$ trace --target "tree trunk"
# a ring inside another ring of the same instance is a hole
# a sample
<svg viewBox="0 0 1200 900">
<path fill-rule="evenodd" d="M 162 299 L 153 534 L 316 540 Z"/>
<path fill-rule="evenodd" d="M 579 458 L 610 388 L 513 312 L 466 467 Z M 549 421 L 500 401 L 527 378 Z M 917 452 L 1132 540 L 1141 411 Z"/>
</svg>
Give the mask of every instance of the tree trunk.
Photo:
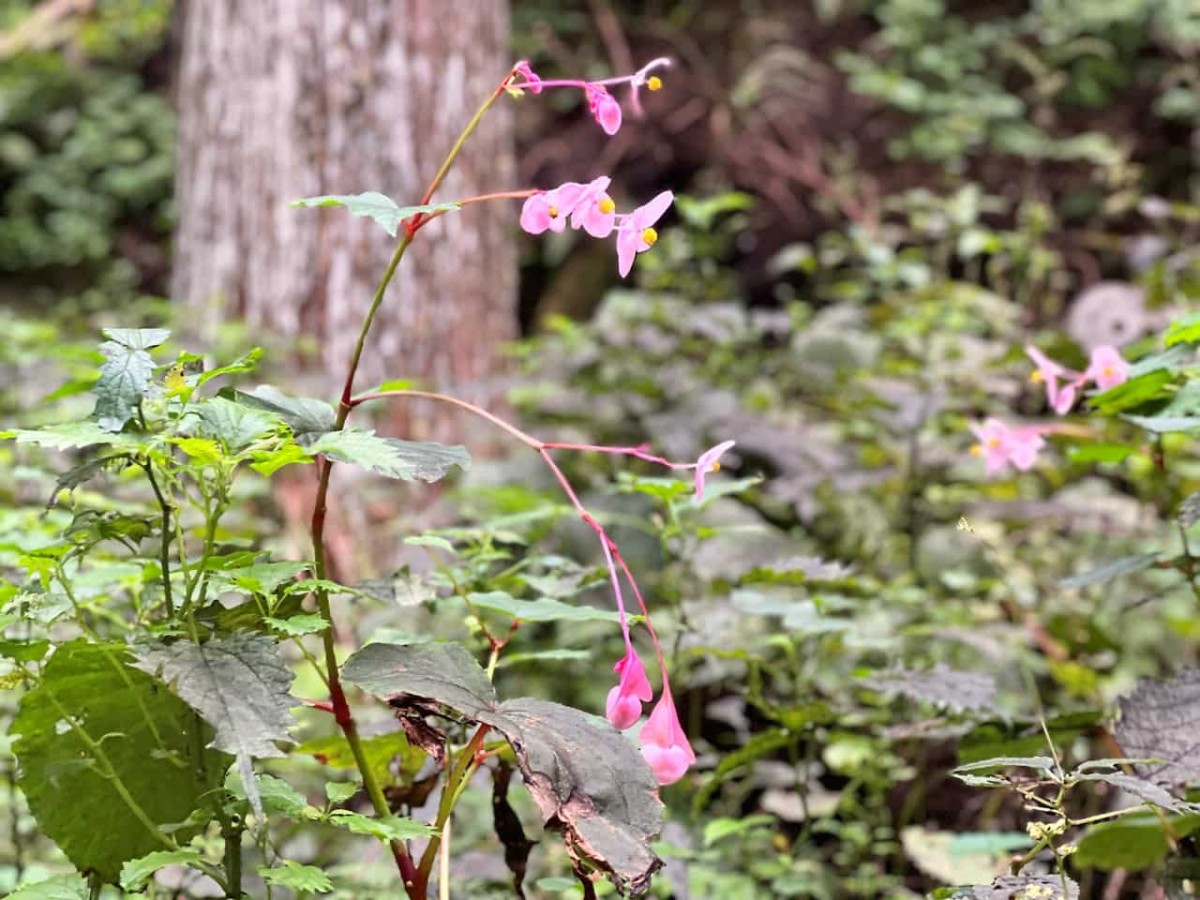
<svg viewBox="0 0 1200 900">
<path fill-rule="evenodd" d="M 376 223 L 337 209 L 289 209 L 289 201 L 306 196 L 382 191 L 403 205 L 417 202 L 461 128 L 508 70 L 508 9 L 502 0 L 188 0 L 184 4 L 182 65 L 178 84 L 180 139 L 172 295 L 209 338 L 220 321 L 241 317 L 269 343 L 283 339 L 300 360 L 311 345 L 320 379 L 304 387 L 326 397 L 338 393 L 366 309 L 395 244 Z M 412 378 L 487 400 L 478 387 L 499 369 L 501 343 L 516 332 L 515 251 L 512 203 L 475 205 L 425 227 L 399 270 L 373 328 L 356 384 L 360 390 L 387 378 Z M 500 102 L 491 110 L 437 196 L 450 199 L 515 187 L 508 104 Z M 466 436 L 463 416 L 427 403 L 395 404 L 385 426 L 390 433 L 426 439 L 461 440 Z"/>
</svg>

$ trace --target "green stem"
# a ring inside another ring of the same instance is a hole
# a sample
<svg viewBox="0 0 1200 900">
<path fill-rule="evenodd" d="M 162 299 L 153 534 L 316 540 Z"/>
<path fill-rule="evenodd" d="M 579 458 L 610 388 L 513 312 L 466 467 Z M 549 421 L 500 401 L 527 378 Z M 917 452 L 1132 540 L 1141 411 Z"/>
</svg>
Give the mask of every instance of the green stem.
<svg viewBox="0 0 1200 900">
<path fill-rule="evenodd" d="M 503 93 L 512 77 L 511 72 L 479 108 L 458 137 L 426 191 L 421 201 L 421 206 L 429 203 L 437 189 L 445 178 L 459 155 L 467 140 L 475 130 L 485 114 Z"/>
<path fill-rule="evenodd" d="M 437 856 L 444 827 L 452 814 L 457 802 L 477 767 L 476 757 L 482 747 L 490 726 L 484 724 L 480 724 L 471 739 L 459 754 L 443 789 L 436 820 L 433 825 L 434 833 L 429 842 L 419 864 L 420 884 L 423 892 L 428 883 L 428 879 Z"/>
<path fill-rule="evenodd" d="M 161 526 L 162 532 L 160 544 L 160 565 L 162 573 L 164 599 L 169 618 L 174 619 L 175 611 L 172 593 L 170 567 L 170 545 L 172 536 L 170 507 L 161 491 L 149 460 L 138 462 L 146 474 L 160 508 L 162 521 Z"/>
<path fill-rule="evenodd" d="M 242 827 L 231 822 L 227 822 L 221 831 L 224 842 L 225 868 L 227 883 L 226 892 L 228 897 L 238 900 L 243 896 L 242 887 Z"/>
</svg>

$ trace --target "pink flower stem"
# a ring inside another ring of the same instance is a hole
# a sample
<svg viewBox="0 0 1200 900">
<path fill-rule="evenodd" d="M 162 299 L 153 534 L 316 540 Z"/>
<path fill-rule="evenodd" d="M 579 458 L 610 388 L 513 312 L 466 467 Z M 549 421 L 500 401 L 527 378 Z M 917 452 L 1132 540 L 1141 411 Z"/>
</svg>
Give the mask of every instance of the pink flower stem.
<svg viewBox="0 0 1200 900">
<path fill-rule="evenodd" d="M 411 389 L 400 389 L 368 393 L 355 396 L 350 400 L 348 405 L 352 409 L 363 403 L 371 400 L 404 397 L 416 397 L 451 404 L 470 412 L 492 423 L 531 448 L 540 452 L 545 447 L 544 443 L 479 406 L 452 396 L 438 393 Z"/>
<path fill-rule="evenodd" d="M 513 89 L 552 88 L 564 87 L 577 88 L 585 91 L 588 86 L 610 86 L 631 83 L 634 76 L 616 76 L 601 80 L 589 81 L 564 79 L 556 80 L 545 80 L 535 83 L 526 81 L 508 84 L 508 88 Z"/>
<path fill-rule="evenodd" d="M 557 442 L 545 442 L 543 446 L 547 449 L 561 449 L 586 452 L 596 452 L 631 456 L 646 461 L 655 463 L 674 470 L 696 469 L 696 463 L 676 463 L 659 456 L 651 454 L 645 448 L 649 445 L 644 445 L 637 447 L 619 447 Z"/>
<path fill-rule="evenodd" d="M 648 610 L 647 605 L 627 564 L 622 557 L 618 548 L 613 543 L 611 551 L 629 583 L 644 617 L 645 623 L 651 637 L 652 642 L 659 665 L 664 696 L 670 697 L 669 683 L 664 655 L 659 638 L 653 625 Z"/>
</svg>

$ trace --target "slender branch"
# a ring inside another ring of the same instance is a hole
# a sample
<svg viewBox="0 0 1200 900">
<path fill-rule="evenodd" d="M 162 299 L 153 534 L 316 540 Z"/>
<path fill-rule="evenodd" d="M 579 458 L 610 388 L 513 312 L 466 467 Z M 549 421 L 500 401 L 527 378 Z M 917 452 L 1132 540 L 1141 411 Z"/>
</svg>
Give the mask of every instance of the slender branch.
<svg viewBox="0 0 1200 900">
<path fill-rule="evenodd" d="M 161 526 L 162 532 L 160 546 L 160 565 L 162 572 L 164 599 L 169 617 L 173 619 L 175 614 L 171 583 L 170 562 L 170 545 L 172 536 L 170 507 L 161 491 L 149 460 L 138 460 L 139 466 L 144 470 L 160 507 L 162 522 Z"/>
</svg>

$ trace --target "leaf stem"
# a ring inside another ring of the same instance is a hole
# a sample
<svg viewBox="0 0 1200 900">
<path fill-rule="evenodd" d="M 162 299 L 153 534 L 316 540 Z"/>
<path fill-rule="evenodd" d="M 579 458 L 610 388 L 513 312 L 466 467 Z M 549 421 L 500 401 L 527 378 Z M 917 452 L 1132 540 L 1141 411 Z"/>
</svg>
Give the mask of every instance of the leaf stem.
<svg viewBox="0 0 1200 900">
<path fill-rule="evenodd" d="M 433 825 L 435 833 L 431 838 L 422 856 L 419 866 L 420 883 L 422 890 L 426 888 L 429 876 L 441 845 L 441 836 L 457 802 L 478 765 L 476 758 L 483 744 L 490 727 L 485 724 L 480 724 L 471 739 L 459 754 L 443 789 L 436 819 Z"/>
</svg>

